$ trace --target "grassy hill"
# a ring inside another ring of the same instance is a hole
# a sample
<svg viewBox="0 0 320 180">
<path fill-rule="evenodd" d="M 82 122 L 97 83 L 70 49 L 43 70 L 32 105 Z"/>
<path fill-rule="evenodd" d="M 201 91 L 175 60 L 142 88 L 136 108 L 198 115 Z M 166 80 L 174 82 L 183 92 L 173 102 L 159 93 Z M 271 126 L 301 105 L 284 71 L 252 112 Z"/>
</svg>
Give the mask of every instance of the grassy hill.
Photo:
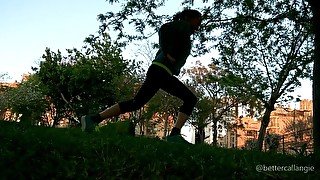
<svg viewBox="0 0 320 180">
<path fill-rule="evenodd" d="M 128 136 L 126 123 L 116 123 L 101 128 L 96 132 L 90 134 L 81 132 L 80 128 L 60 129 L 43 127 L 27 126 L 20 123 L 12 123 L 0 121 L 0 179 L 222 179 L 271 179 L 315 179 L 320 176 L 319 170 L 315 171 L 308 169 L 299 172 L 297 168 L 304 166 L 309 167 L 313 166 L 317 170 L 314 157 L 297 157 L 278 154 L 241 150 L 218 148 L 207 145 L 189 145 L 165 142 L 161 140 L 143 137 L 134 137 Z M 291 171 L 280 170 L 274 171 L 275 166 L 291 167 Z M 262 172 L 257 172 L 256 167 L 262 168 Z M 265 169 L 270 166 L 268 171 Z"/>
</svg>

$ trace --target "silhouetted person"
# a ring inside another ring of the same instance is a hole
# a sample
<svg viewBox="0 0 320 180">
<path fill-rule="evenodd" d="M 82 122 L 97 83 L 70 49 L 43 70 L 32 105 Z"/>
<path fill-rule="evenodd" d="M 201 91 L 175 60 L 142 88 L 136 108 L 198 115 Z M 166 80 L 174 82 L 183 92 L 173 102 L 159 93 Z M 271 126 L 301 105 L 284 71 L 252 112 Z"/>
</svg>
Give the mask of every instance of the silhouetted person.
<svg viewBox="0 0 320 180">
<path fill-rule="evenodd" d="M 141 87 L 133 99 L 117 103 L 103 111 L 97 114 L 84 116 L 81 118 L 82 130 L 85 131 L 92 131 L 94 127 L 94 123 L 98 123 L 105 119 L 121 115 L 120 114 L 137 110 L 144 106 L 157 92 L 160 88 L 161 89 L 172 95 L 177 97 L 183 101 L 183 104 L 180 108 L 176 123 L 169 136 L 170 137 L 174 136 L 184 140 L 180 135 L 180 131 L 188 118 L 191 114 L 197 102 L 197 97 L 181 82 L 175 76 L 179 75 L 181 69 L 184 65 L 188 56 L 190 55 L 192 43 L 191 42 L 190 37 L 199 27 L 201 23 L 201 13 L 196 10 L 187 9 L 174 15 L 173 21 L 162 25 L 159 31 L 159 40 L 160 48 L 152 64 L 148 69 L 145 80 Z"/>
</svg>

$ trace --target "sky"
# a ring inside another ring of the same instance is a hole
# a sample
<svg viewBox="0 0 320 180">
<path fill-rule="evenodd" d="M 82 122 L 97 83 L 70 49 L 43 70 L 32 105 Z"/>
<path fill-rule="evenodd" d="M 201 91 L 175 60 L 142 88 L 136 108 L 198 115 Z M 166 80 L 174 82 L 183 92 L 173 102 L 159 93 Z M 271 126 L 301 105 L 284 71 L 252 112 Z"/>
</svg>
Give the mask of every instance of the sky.
<svg viewBox="0 0 320 180">
<path fill-rule="evenodd" d="M 83 40 L 89 35 L 97 32 L 99 25 L 97 18 L 98 14 L 107 12 L 111 6 L 104 0 L 97 0 L 93 1 L 85 0 L 56 0 L 52 1 L 36 0 L 0 0 L 0 63 L 1 61 L 0 73 L 8 73 L 11 78 L 20 81 L 22 74 L 28 72 L 32 72 L 30 67 L 37 63 L 48 46 L 54 51 L 58 49 L 64 50 L 68 48 L 79 47 L 83 46 Z"/>
<path fill-rule="evenodd" d="M 0 0 L 0 75 L 6 73 L 10 77 L 9 81 L 20 81 L 24 73 L 32 72 L 31 66 L 37 66 L 38 62 L 45 51 L 46 47 L 48 47 L 55 52 L 59 49 L 63 52 L 65 49 L 69 49 L 75 47 L 80 48 L 84 45 L 83 40 L 88 36 L 97 32 L 100 24 L 97 20 L 97 14 L 103 14 L 109 11 L 116 10 L 119 8 L 106 2 L 105 0 L 96 0 L 92 1 L 86 0 L 56 0 L 52 1 L 36 0 Z M 299 95 L 304 99 L 312 99 L 311 81 L 303 81 L 302 88 L 298 88 L 294 94 L 295 97 Z M 170 8 L 174 11 L 182 10 L 182 7 L 178 5 L 178 1 L 169 1 L 176 4 L 172 4 L 169 9 L 162 9 L 171 12 Z M 134 54 L 130 53 L 126 54 L 130 56 Z"/>
</svg>

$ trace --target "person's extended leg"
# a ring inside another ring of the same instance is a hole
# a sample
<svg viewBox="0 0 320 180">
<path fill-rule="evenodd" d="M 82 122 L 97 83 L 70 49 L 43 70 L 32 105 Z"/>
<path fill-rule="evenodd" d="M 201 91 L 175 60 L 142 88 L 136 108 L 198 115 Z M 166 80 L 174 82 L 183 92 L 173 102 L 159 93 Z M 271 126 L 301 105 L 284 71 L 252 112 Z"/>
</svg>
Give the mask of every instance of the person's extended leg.
<svg viewBox="0 0 320 180">
<path fill-rule="evenodd" d="M 121 110 L 119 104 L 120 103 L 117 103 L 112 106 L 99 113 L 100 117 L 100 119 L 106 119 L 118 116 L 121 114 Z"/>
<path fill-rule="evenodd" d="M 180 112 L 179 111 L 177 120 L 175 124 L 175 125 L 171 131 L 170 136 L 180 135 L 181 131 L 181 129 L 189 117 L 187 114 Z"/>
<path fill-rule="evenodd" d="M 190 116 L 182 112 L 179 112 L 178 115 L 177 122 L 175 123 L 175 127 L 181 129 L 185 123 L 186 121 L 189 117 Z"/>
<path fill-rule="evenodd" d="M 175 125 L 170 134 L 170 136 L 179 135 L 182 128 L 188 118 L 192 113 L 193 109 L 197 102 L 197 97 L 180 81 L 176 78 L 177 77 L 172 76 L 165 86 L 161 88 L 170 94 L 177 97 L 182 100 L 183 100 L 183 104 L 180 108 L 178 115 L 177 121 L 176 121 Z"/>
<path fill-rule="evenodd" d="M 82 130 L 85 131 L 92 131 L 94 127 L 94 123 L 98 123 L 105 119 L 111 118 L 119 115 L 126 112 L 130 112 L 136 110 L 137 110 L 147 103 L 154 95 L 159 89 L 160 88 L 157 80 L 159 75 L 157 69 L 152 66 L 151 66 L 147 72 L 147 76 L 144 82 L 134 98 L 133 99 L 115 104 L 109 108 L 106 109 L 98 114 L 84 116 L 81 118 Z"/>
</svg>

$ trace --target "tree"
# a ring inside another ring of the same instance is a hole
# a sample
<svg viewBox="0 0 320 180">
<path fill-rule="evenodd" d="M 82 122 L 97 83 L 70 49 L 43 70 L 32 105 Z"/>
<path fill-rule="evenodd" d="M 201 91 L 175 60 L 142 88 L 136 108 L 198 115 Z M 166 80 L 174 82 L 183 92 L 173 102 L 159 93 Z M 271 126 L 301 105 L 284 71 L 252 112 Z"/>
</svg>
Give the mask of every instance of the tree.
<svg viewBox="0 0 320 180">
<path fill-rule="evenodd" d="M 50 104 L 46 101 L 45 96 L 42 92 L 43 92 L 42 87 L 44 87 L 36 75 L 32 75 L 27 79 L 29 80 L 19 83 L 17 87 L 8 87 L 3 90 L 0 95 L 0 109 L 9 108 L 14 112 L 22 115 L 21 122 L 29 124 L 37 124 L 42 121 L 41 117 L 44 112 L 46 107 Z"/>
<path fill-rule="evenodd" d="M 201 97 L 198 102 L 193 113 L 191 117 L 188 121 L 196 128 L 195 137 L 196 137 L 195 141 L 196 145 L 198 143 L 203 143 L 207 136 L 204 129 L 210 124 L 211 120 L 210 116 L 211 114 L 212 109 L 211 102 L 208 98 L 204 97 Z M 213 138 L 213 143 L 215 146 L 215 138 L 216 140 L 215 135 Z M 215 128 L 213 134 L 214 135 L 216 134 Z M 215 123 L 213 126 L 216 125 Z"/>
<path fill-rule="evenodd" d="M 320 154 L 320 109 L 319 111 L 320 103 L 320 90 L 319 92 L 320 86 L 320 34 L 320 22 L 319 18 L 320 14 L 320 7 L 319 3 L 315 0 L 307 0 L 310 4 L 313 15 L 312 22 L 313 28 L 312 26 L 314 37 L 315 35 L 314 41 L 314 45 L 315 51 L 314 56 L 313 77 L 313 129 L 314 149 L 316 154 Z"/>
<path fill-rule="evenodd" d="M 146 111 L 148 119 L 150 119 L 156 114 L 160 124 L 160 130 L 164 132 L 164 137 L 165 137 L 169 134 L 171 127 L 170 129 L 169 122 L 169 117 L 173 117 L 173 118 L 177 117 L 178 112 L 180 107 L 182 103 L 181 100 L 176 97 L 172 96 L 164 91 L 160 90 L 156 94 L 147 104 Z"/>
<path fill-rule="evenodd" d="M 134 45 L 140 48 L 136 51 L 136 54 L 137 58 L 141 58 L 145 60 L 144 63 L 147 66 L 145 67 L 149 67 L 154 59 L 157 51 L 156 46 L 157 48 L 157 44 L 153 43 L 152 43 L 149 40 L 143 41 L 143 43 L 137 43 Z"/>
<path fill-rule="evenodd" d="M 204 128 L 209 124 L 212 123 L 213 133 L 213 145 L 216 145 L 217 141 L 216 141 L 218 133 L 218 124 L 222 124 L 226 125 L 228 122 L 236 120 L 238 118 L 238 114 L 237 109 L 240 104 L 246 104 L 254 98 L 245 93 L 241 93 L 241 86 L 238 86 L 238 84 L 242 84 L 242 80 L 236 77 L 229 73 L 218 68 L 213 64 L 211 64 L 207 67 L 203 65 L 198 61 L 196 66 L 192 68 L 187 70 L 188 77 L 189 83 L 195 90 L 200 98 L 200 100 L 197 106 L 193 116 L 193 124 L 198 128 L 198 132 L 202 132 Z M 201 141 L 203 141 L 203 137 L 200 136 Z"/>
<path fill-rule="evenodd" d="M 313 60 L 314 49 L 312 45 L 313 34 L 311 32 L 311 12 L 309 4 L 302 0 L 294 1 L 287 0 L 275 1 L 257 1 L 251 0 L 239 1 L 215 1 L 207 6 L 203 6 L 202 10 L 204 17 L 202 31 L 197 34 L 198 38 L 194 53 L 198 55 L 210 52 L 211 49 L 217 48 L 221 55 L 213 61 L 216 65 L 223 69 L 227 70 L 236 77 L 245 80 L 243 86 L 243 90 L 257 99 L 264 103 L 266 109 L 260 128 L 258 147 L 261 151 L 266 128 L 270 120 L 270 115 L 274 108 L 274 104 L 281 100 L 289 100 L 287 94 L 293 91 L 293 88 L 300 85 L 300 78 L 309 78 L 311 74 L 310 64 Z M 162 22 L 171 18 L 167 15 L 160 15 L 155 13 L 157 8 L 165 5 L 165 1 L 153 1 L 150 4 L 144 0 L 139 1 L 126 1 L 123 5 L 123 9 L 118 13 L 110 13 L 98 16 L 104 27 L 113 26 L 119 33 L 119 39 L 124 38 L 128 41 L 137 40 L 147 38 L 153 33 L 157 31 Z M 123 22 L 127 22 L 135 27 L 137 34 L 129 34 L 124 31 Z M 186 0 L 181 2 L 185 7 L 192 6 L 194 2 Z M 149 26 L 153 29 L 152 33 L 146 33 Z M 209 1 L 203 1 L 203 3 L 209 3 Z"/>
<path fill-rule="evenodd" d="M 222 57 L 216 59 L 216 64 L 221 63 L 220 67 L 228 70 L 245 80 L 243 84 L 244 90 L 249 94 L 253 95 L 263 103 L 265 107 L 265 112 L 262 121 L 258 139 L 258 149 L 261 151 L 266 130 L 269 124 L 271 112 L 274 110 L 274 105 L 280 100 L 289 100 L 288 93 L 292 92 L 295 87 L 300 85 L 300 78 L 308 78 L 311 74 L 311 69 L 310 65 L 312 61 L 313 49 L 311 43 L 312 37 L 309 24 L 297 21 L 290 21 L 290 19 L 299 19 L 306 16 L 305 14 L 296 12 L 298 4 L 285 4 L 289 2 L 281 2 L 277 1 L 275 4 L 266 2 L 262 4 L 245 4 L 241 6 L 244 10 L 242 16 L 238 16 L 231 25 L 226 27 L 224 33 L 218 46 Z M 284 15 L 287 18 L 275 18 L 266 20 L 257 18 L 256 16 L 252 17 L 253 12 L 262 12 L 260 16 L 264 15 L 268 16 L 269 12 L 275 12 L 273 9 L 280 7 L 283 13 L 292 13 Z"/>
<path fill-rule="evenodd" d="M 85 114 L 96 112 L 105 108 L 105 105 L 111 105 L 118 101 L 126 99 L 132 96 L 135 83 L 138 81 L 136 75 L 140 68 L 136 68 L 137 63 L 134 61 L 127 61 L 122 58 L 120 49 L 111 44 L 108 34 L 100 32 L 98 36 L 91 35 L 85 39 L 85 44 L 81 51 L 75 49 L 67 49 L 67 55 L 63 57 L 59 49 L 57 53 L 53 52 L 48 48 L 43 56 L 43 60 L 40 64 L 39 69 L 35 69 L 37 75 L 45 86 L 45 94 L 51 98 L 57 110 L 56 122 L 62 117 L 66 116 L 66 112 L 73 111 L 78 117 Z"/>
</svg>

